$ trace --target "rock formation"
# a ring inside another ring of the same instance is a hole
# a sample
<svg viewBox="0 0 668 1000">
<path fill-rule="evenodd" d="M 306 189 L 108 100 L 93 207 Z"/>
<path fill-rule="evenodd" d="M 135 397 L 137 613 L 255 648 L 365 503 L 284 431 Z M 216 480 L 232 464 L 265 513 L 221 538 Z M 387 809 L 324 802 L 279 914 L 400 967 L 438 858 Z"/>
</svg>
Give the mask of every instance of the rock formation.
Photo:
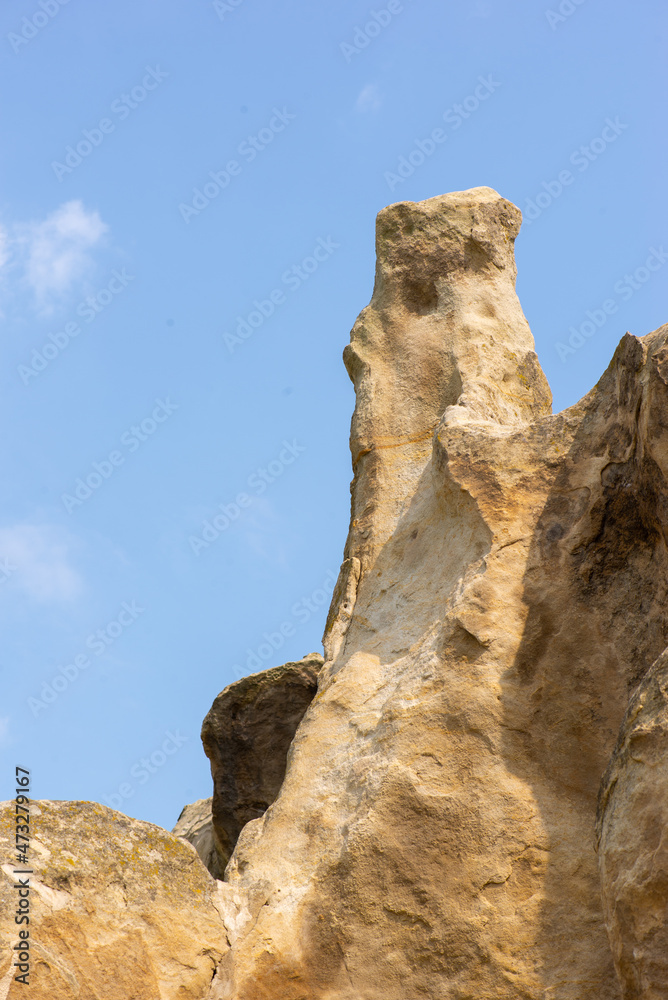
<svg viewBox="0 0 668 1000">
<path fill-rule="evenodd" d="M 370 305 L 361 312 L 343 356 L 357 393 L 350 440 L 354 473 L 350 529 L 323 639 L 325 653 L 241 680 L 220 693 L 202 728 L 214 779 L 213 828 L 226 882 L 215 882 L 185 841 L 91 804 L 44 804 L 38 923 L 40 985 L 33 1000 L 206 998 L 212 1000 L 651 1000 L 668 999 L 668 659 L 668 553 L 668 325 L 643 338 L 625 335 L 598 384 L 579 403 L 556 415 L 515 290 L 514 244 L 521 212 L 488 187 L 383 209 L 378 218 L 376 281 Z"/>
<path fill-rule="evenodd" d="M 28 986 L 15 982 L 13 965 L 19 928 L 13 921 L 18 899 L 12 861 L 14 842 L 14 802 L 3 803 L 0 812 L 0 851 L 3 861 L 0 879 L 0 929 L 2 948 L 0 955 L 0 1000 L 130 1000 L 199 1000 L 206 995 L 218 962 L 228 947 L 220 911 L 229 905 L 219 888 L 223 885 L 209 876 L 192 846 L 154 825 L 129 818 L 102 805 L 86 802 L 40 802 L 31 802 L 30 900 L 30 977 Z"/>
<path fill-rule="evenodd" d="M 198 800 L 184 807 L 171 833 L 183 838 L 195 848 L 204 865 L 213 877 L 222 880 L 224 871 L 218 852 L 215 845 L 212 820 L 212 798 Z"/>
<path fill-rule="evenodd" d="M 604 907 L 614 957 L 622 984 L 624 1000 L 664 1000 L 668 995 L 668 653 L 664 653 L 649 670 L 630 702 L 613 756 L 601 787 L 597 832 Z"/>
<path fill-rule="evenodd" d="M 245 677 L 230 685 L 218 695 L 204 721 L 201 733 L 204 749 L 210 761 L 214 787 L 212 810 L 214 844 L 218 853 L 220 870 L 224 870 L 243 827 L 262 816 L 275 799 L 284 779 L 287 755 L 296 730 L 317 690 L 317 678 L 324 662 L 321 654 L 313 653 L 301 660 Z"/>
<path fill-rule="evenodd" d="M 211 996 L 228 1000 L 401 1000 L 448 998 L 613 1000 L 621 995 L 604 919 L 594 841 L 597 793 L 632 692 L 667 643 L 666 466 L 668 459 L 668 327 L 642 339 L 626 335 L 598 385 L 575 406 L 552 416 L 549 391 L 515 292 L 514 240 L 520 227 L 520 211 L 488 188 L 385 208 L 378 217 L 376 282 L 370 305 L 360 314 L 344 357 L 358 396 L 350 437 L 354 472 L 351 527 L 324 639 L 326 657 L 317 693 L 296 733 L 280 795 L 262 817 L 243 829 L 226 875 L 250 909 L 221 965 Z"/>
</svg>

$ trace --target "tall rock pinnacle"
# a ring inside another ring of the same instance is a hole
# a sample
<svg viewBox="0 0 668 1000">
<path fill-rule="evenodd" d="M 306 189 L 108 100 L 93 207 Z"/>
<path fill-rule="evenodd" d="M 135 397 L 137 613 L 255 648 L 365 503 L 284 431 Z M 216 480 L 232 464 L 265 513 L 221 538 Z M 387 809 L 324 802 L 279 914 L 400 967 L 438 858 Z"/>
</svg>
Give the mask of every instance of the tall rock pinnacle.
<svg viewBox="0 0 668 1000">
<path fill-rule="evenodd" d="M 415 203 L 394 204 L 378 215 L 376 280 L 372 299 L 354 326 L 344 358 L 357 392 L 350 439 L 354 472 L 350 528 L 323 638 L 325 653 L 245 679 L 221 692 L 203 727 L 215 784 L 212 823 L 227 881 L 214 882 L 184 840 L 128 827 L 128 819 L 97 806 L 98 841 L 111 844 L 107 889 L 89 875 L 90 859 L 83 849 L 57 850 L 68 805 L 44 803 L 42 842 L 52 844 L 36 869 L 31 929 L 39 958 L 33 1000 L 73 1000 L 88 986 L 91 1000 L 108 1000 L 110 954 L 131 963 L 136 1000 L 206 995 L 211 1000 L 664 1000 L 668 995 L 668 847 L 668 325 L 641 339 L 626 333 L 596 387 L 571 408 L 553 416 L 549 391 L 515 292 L 514 246 L 520 211 L 487 187 Z M 83 965 L 71 949 L 72 926 L 88 950 Z M 162 860 L 160 893 L 152 883 L 155 856 Z M 9 915 L 0 929 L 8 941 L 15 929 Z M 136 868 L 140 843 L 149 861 Z M 6 957 L 0 977 L 12 974 Z"/>
<path fill-rule="evenodd" d="M 412 1000 L 416 998 L 613 999 L 621 996 L 601 901 L 594 833 L 597 793 L 633 688 L 668 643 L 665 471 L 668 458 L 667 328 L 642 340 L 626 335 L 597 388 L 564 413 L 551 415 L 549 390 L 534 353 L 532 337 L 516 296 L 513 243 L 520 226 L 520 211 L 487 187 L 421 202 L 392 205 L 378 215 L 376 280 L 372 301 L 356 321 L 344 358 L 358 395 L 351 433 L 353 469 L 351 526 L 324 638 L 325 658 L 318 692 L 294 737 L 283 787 L 271 808 L 243 829 L 226 876 L 246 901 L 211 996 L 232 1000 Z"/>
<path fill-rule="evenodd" d="M 376 281 L 370 305 L 361 312 L 343 357 L 355 386 L 357 402 L 350 432 L 354 476 L 351 525 L 345 552 L 347 559 L 359 560 L 363 575 L 380 560 L 377 570 L 395 561 L 397 546 L 413 549 L 428 545 L 434 527 L 440 536 L 440 493 L 420 488 L 420 482 L 431 468 L 434 431 L 442 419 L 448 424 L 489 422 L 514 426 L 551 412 L 551 392 L 535 355 L 533 339 L 515 291 L 516 271 L 513 248 L 522 218 L 519 210 L 488 187 L 445 195 L 420 203 L 400 203 L 384 209 L 378 216 Z M 326 659 L 338 648 L 335 599 L 325 636 Z M 414 530 L 422 536 L 418 545 L 411 545 Z M 390 639 L 384 627 L 382 639 Z"/>
</svg>

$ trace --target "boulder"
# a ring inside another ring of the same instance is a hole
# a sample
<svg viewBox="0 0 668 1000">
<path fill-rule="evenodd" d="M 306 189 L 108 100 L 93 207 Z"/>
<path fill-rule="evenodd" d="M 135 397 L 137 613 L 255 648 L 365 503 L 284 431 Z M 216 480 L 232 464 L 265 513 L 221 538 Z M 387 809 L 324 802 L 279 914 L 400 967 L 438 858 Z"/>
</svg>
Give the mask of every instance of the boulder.
<svg viewBox="0 0 668 1000">
<path fill-rule="evenodd" d="M 276 798 L 284 777 L 288 751 L 297 729 L 317 690 L 317 681 L 323 662 L 321 654 L 313 653 L 300 660 L 244 677 L 225 688 L 216 698 L 203 723 L 201 735 L 205 752 L 210 761 L 214 790 L 212 805 L 214 841 L 220 860 L 220 869 L 224 870 L 243 827 L 251 821 L 260 818 Z"/>
<path fill-rule="evenodd" d="M 172 832 L 177 836 L 181 837 L 193 845 L 203 863 L 213 877 L 219 879 L 223 879 L 223 871 L 218 854 L 215 847 L 212 819 L 212 798 L 198 800 L 184 807 Z"/>
<path fill-rule="evenodd" d="M 229 946 L 223 916 L 230 910 L 226 888 L 209 875 L 192 846 L 157 826 L 130 818 L 94 802 L 32 801 L 29 876 L 15 875 L 13 832 L 15 809 L 13 801 L 1 805 L 0 854 L 4 860 L 0 882 L 0 933 L 3 947 L 0 956 L 0 998 L 11 1000 L 187 1000 L 201 1000 L 211 984 L 217 964 Z M 29 878 L 29 938 L 30 968 L 28 988 L 15 980 L 14 947 L 24 926 L 13 922 L 18 903 L 17 878 Z"/>
</svg>

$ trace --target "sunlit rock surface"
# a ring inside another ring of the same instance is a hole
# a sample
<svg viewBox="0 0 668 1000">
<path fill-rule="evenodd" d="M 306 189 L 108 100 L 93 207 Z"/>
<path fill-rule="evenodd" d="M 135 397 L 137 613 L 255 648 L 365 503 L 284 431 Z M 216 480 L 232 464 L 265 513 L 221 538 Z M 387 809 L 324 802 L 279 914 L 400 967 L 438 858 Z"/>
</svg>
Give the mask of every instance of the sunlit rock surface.
<svg viewBox="0 0 668 1000">
<path fill-rule="evenodd" d="M 668 1000 L 668 763 L 667 596 L 668 326 L 642 338 L 625 334 L 599 383 L 579 403 L 556 415 L 515 290 L 514 240 L 520 227 L 520 212 L 488 187 L 383 209 L 378 218 L 376 283 L 370 305 L 360 313 L 344 355 L 358 398 L 351 428 L 353 479 L 350 529 L 324 635 L 324 653 L 240 680 L 219 694 L 202 728 L 214 780 L 212 829 L 224 882 L 211 878 L 192 845 L 171 834 L 91 803 L 40 803 L 34 824 L 35 900 L 34 1000 L 435 1000 Z M 13 945 L 11 870 L 4 870 L 2 934 Z M 28 995 L 12 981 L 6 947 L 0 968 L 0 1000 Z M 182 818 L 191 838 L 207 835 L 206 810 Z M 14 831 L 12 806 L 3 813 L 3 837 Z"/>
<path fill-rule="evenodd" d="M 15 981 L 14 950 L 20 928 L 14 921 L 18 894 L 14 887 L 19 877 L 13 872 L 15 803 L 3 803 L 0 809 L 0 855 L 4 861 L 0 878 L 0 999 L 19 1000 L 201 1000 L 210 987 L 217 964 L 228 947 L 223 918 L 228 909 L 229 889 L 208 874 L 193 847 L 153 824 L 135 820 L 95 802 L 31 802 L 31 838 L 29 860 L 30 973 L 28 986 Z"/>
<path fill-rule="evenodd" d="M 621 996 L 602 906 L 594 836 L 597 795 L 632 691 L 667 644 L 666 467 L 668 460 L 668 328 L 641 339 L 625 335 L 599 384 L 574 407 L 552 416 L 549 394 L 515 290 L 514 244 L 521 213 L 488 187 L 385 208 L 378 217 L 376 282 L 371 303 L 359 316 L 344 355 L 358 397 L 350 436 L 354 473 L 351 526 L 325 637 L 326 660 L 314 698 L 296 734 L 280 794 L 265 814 L 243 830 L 226 874 L 252 915 L 224 958 L 210 996 L 230 1000 L 404 1000 L 444 998 L 616 999 Z"/>
</svg>

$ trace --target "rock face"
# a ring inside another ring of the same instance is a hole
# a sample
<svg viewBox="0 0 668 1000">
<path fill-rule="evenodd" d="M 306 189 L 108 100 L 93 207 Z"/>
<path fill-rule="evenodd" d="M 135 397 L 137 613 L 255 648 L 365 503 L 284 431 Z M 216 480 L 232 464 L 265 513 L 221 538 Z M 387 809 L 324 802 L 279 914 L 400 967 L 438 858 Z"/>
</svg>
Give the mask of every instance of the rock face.
<svg viewBox="0 0 668 1000">
<path fill-rule="evenodd" d="M 204 721 L 201 734 L 205 752 L 210 761 L 214 787 L 212 810 L 214 842 L 218 853 L 220 871 L 224 870 L 243 827 L 251 821 L 259 818 L 275 800 L 284 778 L 288 751 L 296 730 L 317 690 L 317 678 L 324 662 L 321 655 L 313 653 L 301 660 L 245 677 L 229 686 L 218 695 Z"/>
<path fill-rule="evenodd" d="M 215 878 L 222 879 L 224 870 L 215 846 L 212 819 L 212 798 L 197 801 L 184 807 L 172 832 L 192 844 L 209 873 Z"/>
<path fill-rule="evenodd" d="M 599 844 L 599 858 L 605 914 L 613 953 L 626 1000 L 664 1000 L 668 995 L 668 653 L 664 653 L 650 669 L 632 699 L 621 729 L 616 749 L 602 784 L 597 832 Z"/>
<path fill-rule="evenodd" d="M 228 947 L 222 917 L 228 906 L 217 882 L 209 876 L 192 847 L 156 826 L 129 818 L 104 806 L 87 802 L 31 802 L 30 907 L 30 986 L 16 983 L 9 953 L 18 941 L 18 928 L 13 919 L 17 904 L 13 858 L 14 802 L 1 804 L 0 851 L 3 860 L 0 888 L 2 950 L 0 954 L 0 997 L 15 1000 L 28 996 L 33 1000 L 198 1000 L 207 994 L 217 964 Z"/>
<path fill-rule="evenodd" d="M 317 692 L 295 736 L 280 794 L 261 817 L 244 827 L 226 874 L 231 886 L 246 903 L 248 918 L 238 922 L 210 995 L 219 1000 L 478 1000 L 614 1000 L 622 995 L 605 926 L 594 841 L 597 793 L 632 692 L 668 643 L 667 571 L 668 327 L 641 339 L 626 335 L 596 388 L 570 409 L 552 416 L 549 394 L 515 290 L 514 240 L 520 228 L 520 211 L 489 188 L 479 188 L 422 202 L 392 205 L 378 215 L 376 280 L 372 300 L 356 322 L 344 358 L 358 397 L 350 437 L 354 472 L 350 531 L 324 639 L 326 657 Z M 604 833 L 606 881 L 618 886 L 610 833 Z"/>
<path fill-rule="evenodd" d="M 556 416 L 515 291 L 514 245 L 521 213 L 489 188 L 480 188 L 416 203 L 393 204 L 378 215 L 376 280 L 372 300 L 356 322 L 344 357 L 358 396 L 350 434 L 354 474 L 350 531 L 323 638 L 325 653 L 245 678 L 219 694 L 201 732 L 214 777 L 213 838 L 227 882 L 211 879 L 190 842 L 92 803 L 33 803 L 31 900 L 32 1000 L 532 1000 L 668 1000 L 668 443 L 668 325 L 641 339 L 626 334 L 594 390 Z M 205 801 L 186 808 L 176 828 L 211 861 Z M 1 932 L 9 948 L 16 942 L 12 865 L 3 865 Z M 4 948 L 0 968 L 0 1000 L 22 997 Z M 5 804 L 0 851 L 9 859 L 13 808 Z"/>
</svg>

